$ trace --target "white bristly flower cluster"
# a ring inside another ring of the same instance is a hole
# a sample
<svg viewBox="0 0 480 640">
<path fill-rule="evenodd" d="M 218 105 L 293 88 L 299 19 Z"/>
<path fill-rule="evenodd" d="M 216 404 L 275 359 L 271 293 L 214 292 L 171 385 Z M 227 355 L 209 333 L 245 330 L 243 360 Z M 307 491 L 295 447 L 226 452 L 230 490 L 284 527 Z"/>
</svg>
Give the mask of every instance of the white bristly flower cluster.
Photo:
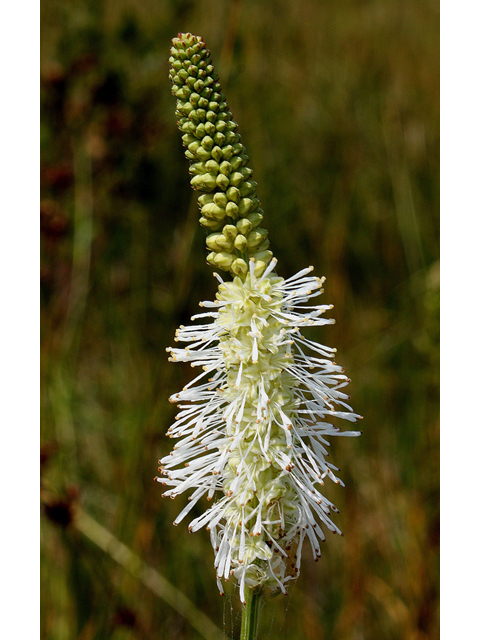
<svg viewBox="0 0 480 640">
<path fill-rule="evenodd" d="M 202 322 L 177 330 L 176 341 L 191 343 L 184 348 L 169 349 L 173 361 L 190 362 L 192 367 L 202 367 L 202 373 L 169 400 L 179 403 L 180 410 L 167 435 L 179 439 L 172 452 L 159 462 L 163 477 L 156 479 L 169 487 L 163 495 L 173 497 L 192 489 L 188 504 L 174 521 L 178 524 L 203 496 L 214 504 L 190 523 L 189 530 L 193 532 L 205 526 L 210 531 L 219 588 L 223 593 L 221 580 L 234 575 L 240 584 L 240 600 L 245 601 L 245 589 L 261 586 L 267 591 L 286 591 L 287 582 L 298 578 L 303 544 L 307 539 L 316 559 L 320 556 L 319 540 L 324 540 L 323 528 L 341 533 L 329 516 L 338 509 L 319 491 L 327 477 L 337 484 L 343 484 L 336 474 L 337 468 L 326 460 L 329 436 L 358 436 L 358 431 L 343 431 L 329 422 L 332 417 L 354 422 L 361 417 L 351 411 L 344 389 L 349 381 L 343 370 L 334 360 L 336 350 L 308 340 L 301 333 L 302 327 L 321 326 L 335 322 L 322 316 L 332 305 L 308 305 L 309 301 L 323 293 L 323 280 L 312 276 L 310 267 L 285 280 L 273 273 L 277 262 L 274 258 L 267 268 L 258 270 L 252 257 L 248 275 L 225 282 L 215 274 L 220 283 L 215 301 L 200 303 L 207 311 L 191 318 Z"/>
</svg>

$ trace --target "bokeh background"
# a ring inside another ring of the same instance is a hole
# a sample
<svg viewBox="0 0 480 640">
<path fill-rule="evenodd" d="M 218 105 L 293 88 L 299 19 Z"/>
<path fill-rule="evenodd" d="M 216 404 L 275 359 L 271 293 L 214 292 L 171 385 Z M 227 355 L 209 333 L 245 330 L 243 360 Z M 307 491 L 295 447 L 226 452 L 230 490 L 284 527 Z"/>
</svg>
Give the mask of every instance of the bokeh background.
<svg viewBox="0 0 480 640">
<path fill-rule="evenodd" d="M 354 409 L 364 416 L 362 438 L 335 440 L 332 454 L 347 488 L 328 486 L 328 494 L 341 510 L 336 520 L 346 537 L 328 536 L 319 564 L 305 555 L 301 576 L 288 595 L 271 600 L 263 610 L 260 637 L 317 640 L 432 640 L 439 637 L 439 445 L 438 405 L 439 307 L 439 8 L 436 0 L 202 0 L 43 0 L 41 7 L 41 183 L 42 399 L 41 634 L 46 640 L 149 640 L 215 637 L 194 607 L 210 618 L 226 637 L 238 637 L 240 608 L 233 584 L 223 600 L 217 593 L 209 535 L 171 524 L 186 499 L 162 500 L 160 486 L 153 482 L 158 460 L 173 444 L 163 436 L 176 411 L 166 400 L 192 377 L 189 366 L 168 364 L 165 348 L 172 343 L 175 328 L 196 312 L 198 301 L 214 296 L 215 282 L 205 261 L 204 242 L 174 114 L 175 107 L 167 76 L 170 39 L 182 30 L 204 36 L 251 160 L 280 273 L 286 277 L 310 263 L 326 278 L 325 300 L 335 305 L 336 324 L 315 334 L 318 341 L 338 347 L 338 359 L 353 380 L 350 389 Z M 168 584 L 180 590 L 191 602 L 185 603 Z"/>
</svg>

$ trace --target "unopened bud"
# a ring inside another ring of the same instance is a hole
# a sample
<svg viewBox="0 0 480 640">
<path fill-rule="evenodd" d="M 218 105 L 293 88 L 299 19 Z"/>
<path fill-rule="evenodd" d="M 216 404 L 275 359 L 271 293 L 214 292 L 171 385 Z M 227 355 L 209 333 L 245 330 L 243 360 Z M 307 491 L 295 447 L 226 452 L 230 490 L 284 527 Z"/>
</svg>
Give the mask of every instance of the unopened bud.
<svg viewBox="0 0 480 640">
<path fill-rule="evenodd" d="M 244 179 L 241 173 L 237 172 L 234 172 L 230 177 L 230 184 L 233 186 L 238 187 L 242 184 Z M 240 188 L 240 193 L 242 196 L 241 190 Z"/>
<path fill-rule="evenodd" d="M 236 275 L 243 277 L 248 273 L 248 266 L 246 262 L 241 258 L 236 258 L 233 262 L 230 268 L 231 271 Z"/>
<path fill-rule="evenodd" d="M 247 238 L 247 242 L 249 250 L 253 250 L 260 246 L 264 242 L 269 232 L 265 229 L 259 229 L 252 231 L 248 234 Z"/>
<path fill-rule="evenodd" d="M 235 240 L 235 239 L 238 234 L 238 230 L 235 225 L 228 224 L 223 227 L 223 228 L 222 232 L 225 237 L 232 241 Z"/>
<path fill-rule="evenodd" d="M 216 186 L 215 178 L 209 174 L 204 174 L 202 175 L 197 175 L 192 178 L 191 183 L 192 187 L 197 190 L 202 191 L 213 191 Z"/>
<path fill-rule="evenodd" d="M 242 197 L 249 196 L 247 195 L 255 194 L 257 187 L 257 183 L 254 181 L 246 181 L 241 185 L 240 189 L 240 193 Z"/>
<path fill-rule="evenodd" d="M 216 146 L 212 148 L 211 154 L 212 158 L 218 162 L 221 162 L 223 158 L 222 151 L 222 149 L 218 146 Z"/>
<path fill-rule="evenodd" d="M 235 187 L 229 187 L 226 192 L 226 194 L 229 200 L 237 204 L 239 203 L 241 197 L 240 195 L 240 191 Z"/>
<path fill-rule="evenodd" d="M 254 229 L 259 226 L 263 219 L 263 215 L 260 213 L 256 211 L 256 212 L 251 213 L 250 212 L 246 218 L 251 224 L 251 229 Z"/>
<path fill-rule="evenodd" d="M 215 176 L 217 175 L 219 171 L 219 167 L 218 163 L 214 160 L 210 159 L 205 164 L 205 170 L 209 173 Z"/>
<path fill-rule="evenodd" d="M 214 194 L 213 198 L 213 202 L 218 206 L 225 209 L 225 208 L 228 204 L 228 200 L 224 192 L 218 192 Z"/>
<path fill-rule="evenodd" d="M 252 254 L 256 261 L 262 261 L 266 264 L 268 265 L 273 257 L 273 253 L 271 251 L 267 250 L 263 251 Z"/>
<path fill-rule="evenodd" d="M 247 236 L 249 232 L 250 232 L 252 228 L 252 224 L 249 219 L 249 217 L 245 218 L 243 218 L 239 220 L 236 224 L 237 229 L 242 235 Z"/>
<path fill-rule="evenodd" d="M 199 221 L 201 225 L 207 228 L 214 230 L 218 229 L 221 223 L 220 224 L 217 220 L 205 218 L 204 216 L 201 216 Z"/>
<path fill-rule="evenodd" d="M 225 175 L 220 173 L 217 177 L 216 179 L 216 183 L 221 189 L 225 190 L 228 188 L 229 184 L 229 180 Z"/>
<path fill-rule="evenodd" d="M 223 220 L 226 214 L 225 210 L 214 203 L 210 203 L 203 206 L 201 210 L 202 215 L 207 218 L 212 219 L 219 221 Z"/>
<path fill-rule="evenodd" d="M 229 270 L 234 260 L 234 256 L 228 253 L 221 252 L 216 254 L 214 260 L 214 264 L 223 270 Z"/>
<path fill-rule="evenodd" d="M 203 148 L 208 150 L 209 152 L 214 146 L 214 142 L 213 138 L 208 135 L 207 135 L 202 139 L 202 143 L 201 143 Z"/>
<path fill-rule="evenodd" d="M 232 242 L 221 233 L 214 233 L 207 236 L 206 240 L 206 244 L 209 249 L 216 251 L 224 251 L 229 252 L 232 250 L 233 246 Z"/>
<path fill-rule="evenodd" d="M 240 234 L 238 235 L 237 235 L 235 239 L 234 244 L 235 249 L 239 251 L 240 252 L 244 252 L 246 247 L 247 247 L 247 239 L 244 235 Z"/>
<path fill-rule="evenodd" d="M 220 165 L 220 172 L 225 175 L 228 176 L 230 175 L 232 171 L 232 167 L 230 162 L 226 161 L 223 161 Z"/>
<path fill-rule="evenodd" d="M 189 173 L 192 175 L 200 175 L 205 173 L 207 168 L 205 163 L 201 162 L 197 163 L 194 163 L 190 165 L 189 169 Z"/>
<path fill-rule="evenodd" d="M 210 157 L 211 159 L 211 152 L 206 149 L 202 146 L 200 146 L 197 150 L 195 154 L 198 159 L 202 161 L 207 161 Z"/>
<path fill-rule="evenodd" d="M 210 193 L 206 194 L 203 194 L 199 196 L 198 201 L 200 207 L 202 207 L 207 204 L 213 203 L 213 195 Z"/>
<path fill-rule="evenodd" d="M 252 209 L 254 204 L 251 198 L 242 198 L 239 203 L 239 215 L 243 217 L 247 215 Z"/>
<path fill-rule="evenodd" d="M 222 152 L 222 156 L 224 160 L 229 160 L 232 156 L 234 154 L 234 150 L 232 146 L 230 145 L 226 145 L 228 146 L 223 147 Z"/>
<path fill-rule="evenodd" d="M 226 211 L 227 215 L 231 217 L 235 220 L 238 216 L 238 206 L 233 202 L 229 202 L 226 206 Z"/>
</svg>

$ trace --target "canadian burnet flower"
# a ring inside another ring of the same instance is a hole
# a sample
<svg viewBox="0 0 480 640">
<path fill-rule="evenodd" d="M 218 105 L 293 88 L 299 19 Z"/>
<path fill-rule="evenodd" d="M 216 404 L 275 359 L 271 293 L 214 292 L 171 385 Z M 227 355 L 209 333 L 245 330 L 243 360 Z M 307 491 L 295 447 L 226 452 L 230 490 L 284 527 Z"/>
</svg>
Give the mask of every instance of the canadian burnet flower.
<svg viewBox="0 0 480 640">
<path fill-rule="evenodd" d="M 324 530 L 341 533 L 329 516 L 338 509 L 320 492 L 326 478 L 343 486 L 328 458 L 329 436 L 358 436 L 359 431 L 343 431 L 331 422 L 332 417 L 354 422 L 361 417 L 349 407 L 344 389 L 349 381 L 343 369 L 334 361 L 336 350 L 309 340 L 302 333 L 303 327 L 320 327 L 335 321 L 323 316 L 333 305 L 317 303 L 325 279 L 312 276 L 312 266 L 285 280 L 274 273 L 278 262 L 267 248 L 266 230 L 252 236 L 262 217 L 250 169 L 241 173 L 249 160 L 235 133 L 233 138 L 216 137 L 216 129 L 206 126 L 207 122 L 233 133 L 236 129 L 210 60 L 210 55 L 201 38 L 182 33 L 172 43 L 170 63 L 179 127 L 202 143 L 197 146 L 184 137 L 191 168 L 193 186 L 209 192 L 212 202 L 199 198 L 203 224 L 216 232 L 208 237 L 209 262 L 231 273 L 233 281 L 215 274 L 219 284 L 215 300 L 199 303 L 206 310 L 192 318 L 195 324 L 178 328 L 175 339 L 189 346 L 169 349 L 172 362 L 188 362 L 202 371 L 170 400 L 179 404 L 179 412 L 167 435 L 178 440 L 171 453 L 159 461 L 162 477 L 156 479 L 169 488 L 162 495 L 172 497 L 191 490 L 187 503 L 173 524 L 179 524 L 203 497 L 213 503 L 188 525 L 191 533 L 205 527 L 210 533 L 219 590 L 223 593 L 222 581 L 234 576 L 239 584 L 241 601 L 245 603 L 245 589 L 261 587 L 264 592 L 287 591 L 288 583 L 298 577 L 304 542 L 310 546 L 316 560 L 320 557 L 320 542 L 325 539 Z M 207 165 L 216 148 L 215 165 Z M 233 167 L 222 168 L 221 157 Z M 215 180 L 208 180 L 218 168 Z"/>
</svg>

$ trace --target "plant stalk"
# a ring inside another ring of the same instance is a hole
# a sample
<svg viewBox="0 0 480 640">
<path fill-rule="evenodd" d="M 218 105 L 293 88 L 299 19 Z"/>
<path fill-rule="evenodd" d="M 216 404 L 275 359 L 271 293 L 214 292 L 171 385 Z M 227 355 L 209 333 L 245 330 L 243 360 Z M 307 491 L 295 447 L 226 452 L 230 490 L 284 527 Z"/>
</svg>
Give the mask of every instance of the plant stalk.
<svg viewBox="0 0 480 640">
<path fill-rule="evenodd" d="M 240 640 L 256 640 L 257 638 L 259 611 L 260 611 L 261 589 L 251 589 L 247 588 L 245 594 L 246 603 L 243 608 L 242 613 L 241 635 Z"/>
</svg>

